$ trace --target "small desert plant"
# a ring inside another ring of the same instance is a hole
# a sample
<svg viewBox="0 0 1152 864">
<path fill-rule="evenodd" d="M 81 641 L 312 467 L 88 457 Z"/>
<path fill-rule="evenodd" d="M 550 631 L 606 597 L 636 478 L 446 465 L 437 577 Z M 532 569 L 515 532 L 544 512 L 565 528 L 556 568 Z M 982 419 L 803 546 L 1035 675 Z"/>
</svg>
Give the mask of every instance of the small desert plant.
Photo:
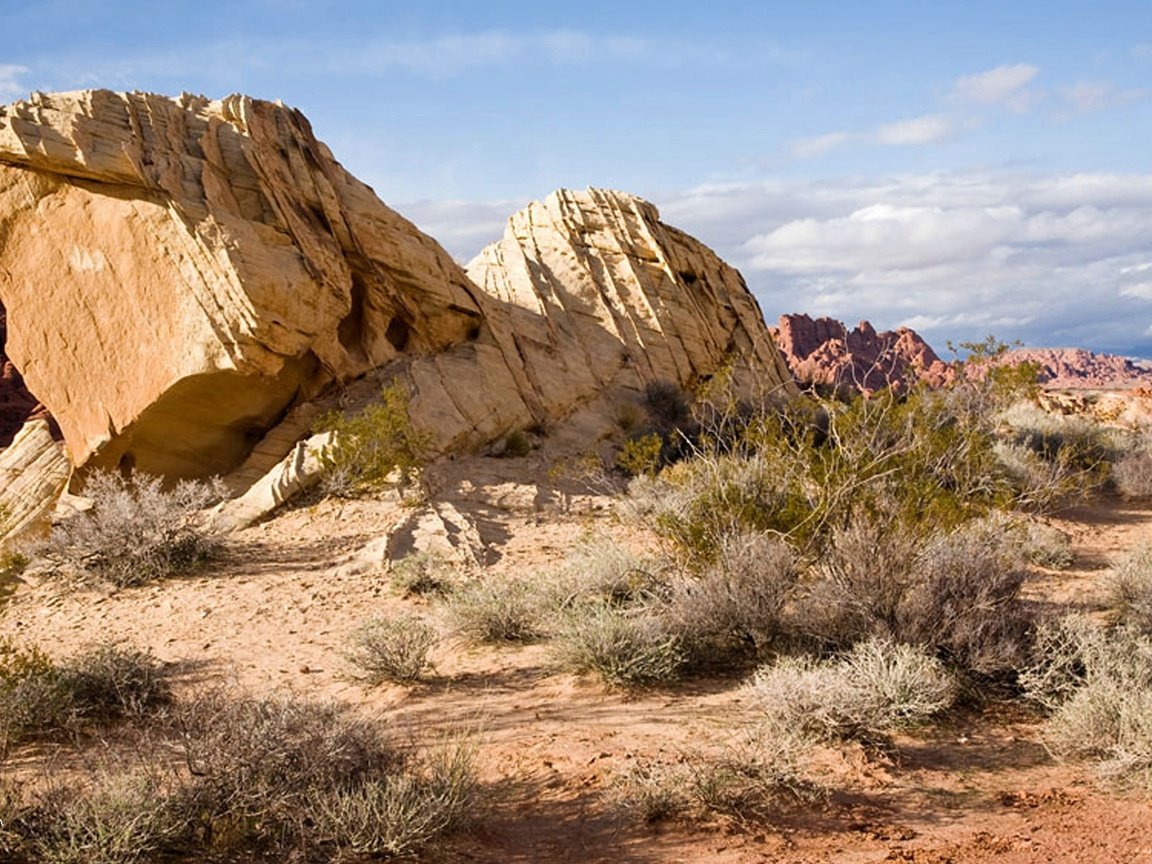
<svg viewBox="0 0 1152 864">
<path fill-rule="evenodd" d="M 403 759 L 374 724 L 354 718 L 343 706 L 282 697 L 264 699 L 240 696 L 222 690 L 207 693 L 177 707 L 173 717 L 180 752 L 190 776 L 174 804 L 186 818 L 189 841 L 199 848 L 222 850 L 251 847 L 255 844 L 276 848 L 299 846 L 310 835 L 312 816 L 323 799 L 403 770 Z"/>
<path fill-rule="evenodd" d="M 1152 641 L 1148 636 L 1126 628 L 1106 633 L 1083 622 L 1056 626 L 1049 644 L 1061 650 L 1042 659 L 1025 679 L 1053 712 L 1045 726 L 1045 743 L 1056 756 L 1096 762 L 1102 778 L 1118 784 L 1152 788 Z"/>
<path fill-rule="evenodd" d="M 390 580 L 393 587 L 406 597 L 447 594 L 457 581 L 457 573 L 454 564 L 445 557 L 429 552 L 414 552 L 392 563 L 390 570 Z"/>
<path fill-rule="evenodd" d="M 32 547 L 32 554 L 57 571 L 72 571 L 104 579 L 120 587 L 133 586 L 186 571 L 212 556 L 219 548 L 219 538 L 206 521 L 202 510 L 219 496 L 210 484 L 197 481 L 180 481 L 170 489 L 164 489 L 161 478 L 138 474 L 129 480 L 108 472 L 96 472 L 88 477 L 84 491 L 92 502 L 91 508 L 56 525 L 45 541 Z"/>
<path fill-rule="evenodd" d="M 564 618 L 553 641 L 553 648 L 561 666 L 572 671 L 595 673 L 612 686 L 631 687 L 665 683 L 677 679 L 686 657 L 679 638 L 671 632 L 660 616 L 645 608 L 629 608 L 600 603 L 584 605 L 573 609 Z"/>
<path fill-rule="evenodd" d="M 528 642 L 541 635 L 543 628 L 543 600 L 539 589 L 527 580 L 490 577 L 463 583 L 449 595 L 446 607 L 447 614 L 455 629 L 470 641 L 484 643 Z"/>
<path fill-rule="evenodd" d="M 1146 633 L 1152 634 L 1152 545 L 1145 545 L 1134 550 L 1121 560 L 1113 569 L 1107 584 L 1109 606 L 1117 612 L 1120 623 L 1134 627 Z"/>
<path fill-rule="evenodd" d="M 1111 477 L 1117 490 L 1124 497 L 1130 499 L 1140 499 L 1152 497 L 1152 452 L 1149 448 L 1150 442 L 1146 442 L 1138 449 L 1125 453 L 1114 462 L 1111 469 Z"/>
<path fill-rule="evenodd" d="M 630 476 L 637 476 L 656 473 L 662 465 L 662 453 L 664 449 L 664 441 L 658 433 L 648 433 L 626 439 L 617 454 L 615 462 L 616 466 Z"/>
<path fill-rule="evenodd" d="M 323 843 L 337 849 L 342 855 L 400 857 L 413 855 L 435 838 L 458 828 L 472 819 L 479 805 L 479 789 L 474 766 L 475 749 L 468 739 L 457 737 L 443 741 L 420 759 L 410 761 L 403 772 L 369 780 L 356 786 L 319 797 L 315 804 L 316 829 Z"/>
<path fill-rule="evenodd" d="M 694 662 L 705 663 L 727 660 L 734 655 L 755 656 L 768 648 L 781 634 L 783 608 L 798 578 L 799 569 L 793 549 L 778 537 L 762 534 L 742 534 L 723 539 L 716 560 L 706 565 L 698 575 L 684 575 L 673 583 L 673 592 L 665 614 L 673 631 L 678 634 Z"/>
<path fill-rule="evenodd" d="M 436 629 L 417 616 L 406 615 L 392 618 L 376 618 L 366 621 L 353 631 L 350 637 L 350 646 L 346 656 L 351 663 L 361 671 L 368 682 L 374 684 L 385 682 L 409 683 L 418 680 L 429 666 L 429 653 L 438 640 Z"/>
<path fill-rule="evenodd" d="M 154 773 L 141 769 L 127 771 L 103 769 L 94 776 L 90 784 L 77 788 L 54 787 L 45 793 L 28 818 L 33 836 L 30 844 L 38 860 L 50 864 L 130 864 L 151 862 L 179 835 L 182 827 Z"/>
<path fill-rule="evenodd" d="M 375 492 L 393 485 L 404 488 L 420 475 L 427 457 L 429 437 L 412 425 L 409 414 L 409 394 L 401 383 L 395 381 L 382 389 L 380 401 L 369 405 L 354 417 L 335 410 L 323 415 L 315 423 L 316 432 L 332 432 L 332 443 L 320 452 L 319 457 L 324 470 L 323 484 L 330 494 L 345 496 Z"/>
<path fill-rule="evenodd" d="M 749 684 L 750 694 L 762 711 L 762 720 L 769 729 L 806 734 L 821 740 L 854 739 L 880 744 L 894 730 L 919 723 L 950 706 L 955 696 L 955 684 L 940 662 L 920 648 L 875 638 L 859 644 L 840 659 L 822 662 L 809 658 L 786 657 L 758 671 Z"/>
<path fill-rule="evenodd" d="M 716 813 L 728 814 L 743 820 L 767 820 L 782 806 L 790 802 L 811 800 L 822 794 L 819 786 L 806 776 L 800 765 L 803 756 L 810 748 L 810 742 L 790 732 L 757 726 L 743 732 L 719 748 L 686 752 L 673 763 L 637 760 L 612 776 L 606 790 L 608 801 L 618 811 L 650 824 L 678 817 L 702 817 Z"/>
<path fill-rule="evenodd" d="M 59 734 L 81 723 L 106 723 L 161 707 L 169 701 L 170 692 L 159 663 L 147 652 L 106 643 L 93 645 L 58 663 L 53 661 L 37 648 L 21 648 L 8 641 L 0 644 L 0 716 L 5 738 L 10 744 L 35 734 Z"/>
</svg>

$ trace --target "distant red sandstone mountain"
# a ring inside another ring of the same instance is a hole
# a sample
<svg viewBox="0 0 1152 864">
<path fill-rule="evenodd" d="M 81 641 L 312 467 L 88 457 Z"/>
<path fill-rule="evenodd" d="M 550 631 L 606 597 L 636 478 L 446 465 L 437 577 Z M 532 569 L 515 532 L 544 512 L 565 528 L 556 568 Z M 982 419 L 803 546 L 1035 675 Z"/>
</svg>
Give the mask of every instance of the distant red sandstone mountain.
<svg viewBox="0 0 1152 864">
<path fill-rule="evenodd" d="M 915 380 L 922 380 L 934 386 L 951 381 L 955 374 L 954 364 L 943 361 L 920 335 L 908 328 L 877 332 L 869 322 L 863 321 L 851 329 L 838 320 L 824 317 L 814 319 L 805 314 L 782 315 L 772 333 L 793 374 L 801 384 L 846 387 L 870 393 L 888 386 L 903 387 Z M 1038 363 L 1040 383 L 1050 389 L 1121 389 L 1152 386 L 1152 370 L 1117 355 L 1098 354 L 1082 349 L 1041 349 L 1026 348 L 1009 350 L 994 362 L 1001 363 Z"/>
</svg>

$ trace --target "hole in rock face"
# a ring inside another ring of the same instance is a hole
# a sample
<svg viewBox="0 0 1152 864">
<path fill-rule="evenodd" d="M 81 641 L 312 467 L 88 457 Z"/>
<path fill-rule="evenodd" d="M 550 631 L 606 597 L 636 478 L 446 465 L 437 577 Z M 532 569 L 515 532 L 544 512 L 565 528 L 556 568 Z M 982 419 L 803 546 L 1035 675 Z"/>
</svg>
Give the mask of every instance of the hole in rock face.
<svg viewBox="0 0 1152 864">
<path fill-rule="evenodd" d="M 696 274 L 689 271 L 682 271 L 677 274 L 687 285 L 693 285 L 698 281 L 698 277 Z"/>
<path fill-rule="evenodd" d="M 385 335 L 390 344 L 398 351 L 404 351 L 409 342 L 411 333 L 409 325 L 401 317 L 395 317 L 389 323 Z"/>
<path fill-rule="evenodd" d="M 25 422 L 34 417 L 48 419 L 51 424 L 54 437 L 60 436 L 58 429 L 40 402 L 27 388 L 21 375 L 7 357 L 7 314 L 4 306 L 0 303 L 0 449 L 7 447 Z"/>
</svg>

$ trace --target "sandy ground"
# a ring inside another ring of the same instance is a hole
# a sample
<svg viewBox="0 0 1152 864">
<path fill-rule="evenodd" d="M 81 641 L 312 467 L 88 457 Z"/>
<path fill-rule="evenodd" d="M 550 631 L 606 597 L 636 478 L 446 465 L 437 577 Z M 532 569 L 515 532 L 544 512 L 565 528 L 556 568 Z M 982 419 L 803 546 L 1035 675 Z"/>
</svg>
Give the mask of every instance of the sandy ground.
<svg viewBox="0 0 1152 864">
<path fill-rule="evenodd" d="M 384 572 L 346 567 L 349 556 L 378 538 L 406 514 L 396 502 L 323 500 L 292 509 L 235 537 L 224 560 L 205 573 L 146 587 L 113 591 L 67 589 L 54 582 L 22 585 L 0 615 L 0 633 L 63 655 L 94 640 L 121 639 L 151 650 L 174 667 L 182 688 L 228 678 L 256 692 L 292 691 L 303 696 L 344 700 L 387 719 L 398 732 L 418 741 L 434 739 L 444 728 L 475 728 L 489 804 L 478 825 L 425 857 L 436 862 L 855 862 L 1152 862 L 1152 805 L 1147 798 L 1123 796 L 1098 789 L 1086 768 L 1057 764 L 1040 744 L 1038 717 L 994 705 L 955 714 L 942 723 L 900 739 L 883 757 L 847 749 L 828 758 L 826 800 L 784 808 L 770 820 L 745 822 L 730 818 L 647 825 L 618 816 L 605 802 L 604 790 L 612 775 L 636 760 L 674 761 L 681 753 L 735 736 L 746 716 L 738 679 L 702 681 L 630 696 L 552 669 L 545 645 L 475 649 L 447 634 L 435 652 L 435 673 L 419 685 L 366 688 L 352 676 L 342 654 L 349 631 L 368 617 L 405 609 L 436 617 L 425 601 L 399 599 Z M 574 487 L 563 492 L 548 487 L 546 470 L 529 460 L 472 459 L 441 470 L 436 493 L 471 515 L 488 547 L 491 571 L 530 576 L 561 564 L 575 545 L 625 530 L 607 499 Z M 1092 610 L 1102 575 L 1116 555 L 1152 537 L 1152 510 L 1103 501 L 1068 512 L 1055 522 L 1073 537 L 1077 560 L 1062 572 L 1037 571 L 1027 589 L 1030 597 Z M 536 485 L 516 481 L 528 473 L 542 478 Z"/>
</svg>

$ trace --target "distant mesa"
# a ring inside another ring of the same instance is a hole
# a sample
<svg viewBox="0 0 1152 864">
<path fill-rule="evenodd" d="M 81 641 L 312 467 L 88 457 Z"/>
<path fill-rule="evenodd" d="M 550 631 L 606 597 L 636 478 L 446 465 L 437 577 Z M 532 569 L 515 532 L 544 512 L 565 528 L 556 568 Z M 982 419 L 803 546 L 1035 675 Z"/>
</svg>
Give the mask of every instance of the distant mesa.
<svg viewBox="0 0 1152 864">
<path fill-rule="evenodd" d="M 850 330 L 846 324 L 828 317 L 812 318 L 805 314 L 782 315 L 772 332 L 777 345 L 798 382 L 805 386 L 822 386 L 871 393 L 886 387 L 903 388 L 917 380 L 936 387 L 955 379 L 955 362 L 944 362 L 920 335 L 908 328 L 877 332 L 869 322 L 863 321 Z M 1152 370 L 1128 358 L 1076 349 L 1019 348 L 1008 350 L 993 362 L 1003 364 L 1036 363 L 1039 381 L 1047 389 L 1126 389 L 1152 386 Z"/>
<path fill-rule="evenodd" d="M 937 386 L 953 379 L 954 372 L 916 332 L 907 328 L 877 332 L 869 322 L 863 321 L 850 330 L 844 323 L 828 317 L 814 319 L 805 314 L 781 315 L 772 333 L 777 345 L 798 382 L 808 386 L 822 386 L 871 393 L 887 387 L 903 388 L 916 379 Z"/>
</svg>

